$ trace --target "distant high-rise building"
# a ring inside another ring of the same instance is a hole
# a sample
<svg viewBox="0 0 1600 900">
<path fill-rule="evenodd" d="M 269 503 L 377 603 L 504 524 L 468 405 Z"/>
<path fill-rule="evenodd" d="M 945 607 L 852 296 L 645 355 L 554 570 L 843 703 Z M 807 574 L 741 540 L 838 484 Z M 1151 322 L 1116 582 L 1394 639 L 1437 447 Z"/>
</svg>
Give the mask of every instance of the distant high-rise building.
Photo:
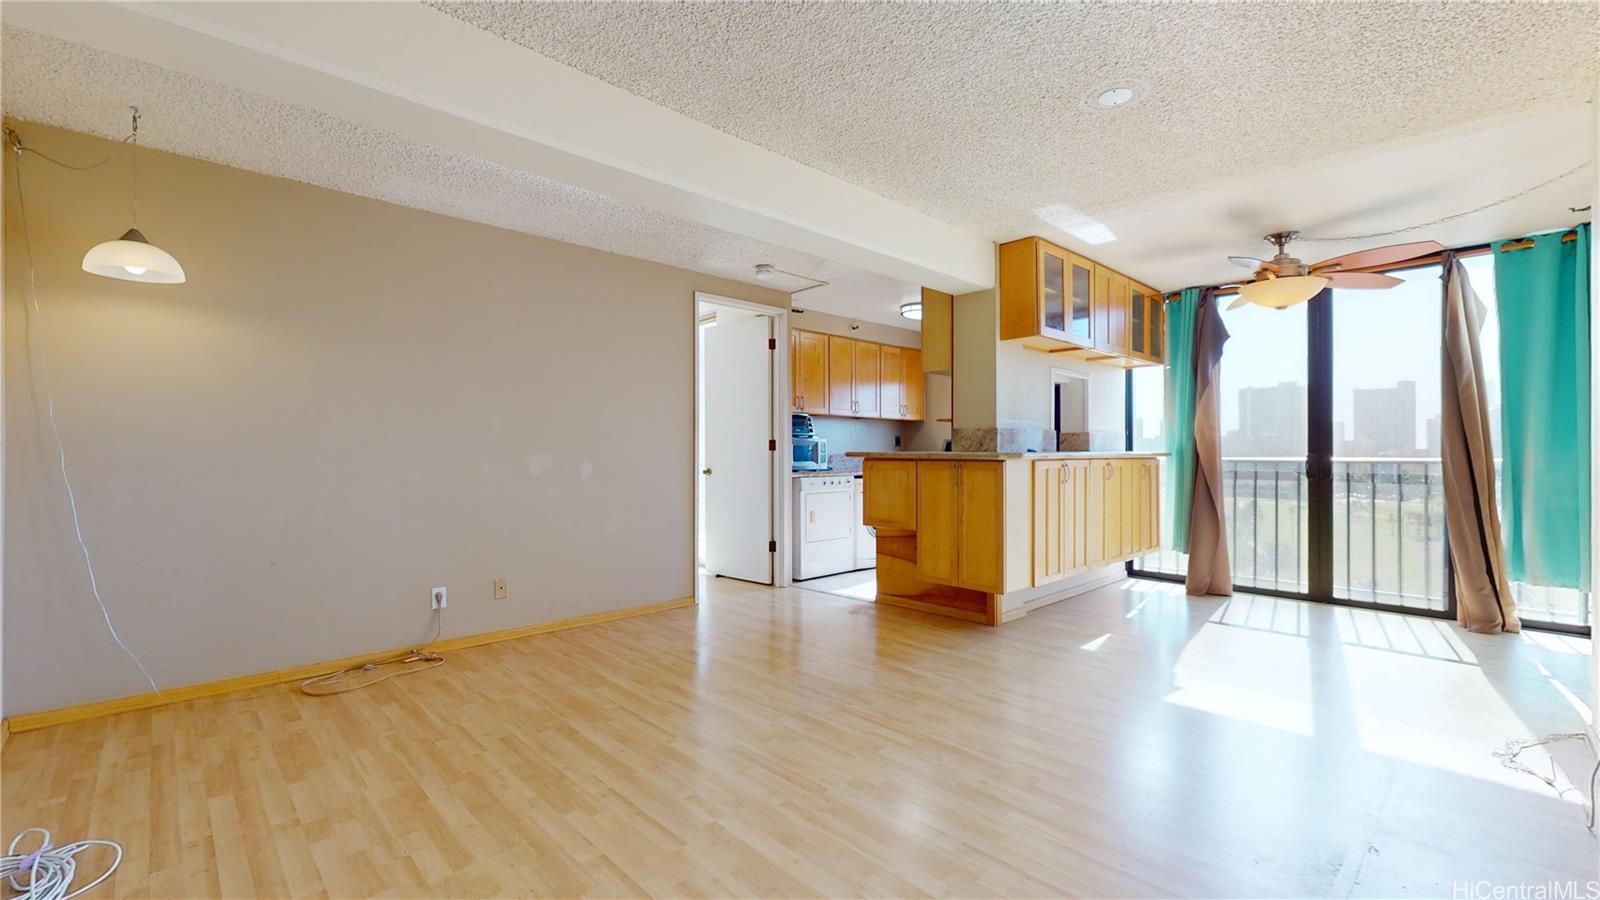
<svg viewBox="0 0 1600 900">
<path fill-rule="evenodd" d="M 1416 381 L 1402 381 L 1389 388 L 1353 389 L 1354 431 L 1350 444 L 1351 455 L 1382 456 L 1405 456 L 1416 454 Z"/>
<path fill-rule="evenodd" d="M 1240 455 L 1291 456 L 1305 453 L 1307 422 L 1306 392 L 1304 384 L 1282 381 L 1279 385 L 1241 388 L 1239 392 L 1239 425 L 1237 430 L 1229 435 L 1229 451 Z"/>
<path fill-rule="evenodd" d="M 1429 418 L 1425 424 L 1426 432 L 1426 443 L 1425 448 L 1427 456 L 1434 457 L 1440 456 L 1441 450 L 1441 418 L 1438 414 Z"/>
</svg>

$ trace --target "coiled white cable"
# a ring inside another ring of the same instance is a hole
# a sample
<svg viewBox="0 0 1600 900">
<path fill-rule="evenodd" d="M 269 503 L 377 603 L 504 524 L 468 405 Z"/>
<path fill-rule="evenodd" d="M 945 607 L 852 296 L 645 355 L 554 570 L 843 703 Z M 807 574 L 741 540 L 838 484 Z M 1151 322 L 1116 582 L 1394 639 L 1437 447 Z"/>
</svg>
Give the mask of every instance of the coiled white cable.
<svg viewBox="0 0 1600 900">
<path fill-rule="evenodd" d="M 52 848 L 50 832 L 41 828 L 26 828 L 13 838 L 4 857 L 0 859 L 0 874 L 24 900 L 70 900 L 96 887 L 110 877 L 121 864 L 124 849 L 117 842 L 102 840 L 83 840 Z M 115 857 L 107 869 L 95 880 L 69 893 L 76 874 L 75 855 L 92 846 L 106 846 L 115 850 Z M 30 853 L 18 853 L 18 846 L 30 834 L 41 835 L 41 845 Z"/>
</svg>

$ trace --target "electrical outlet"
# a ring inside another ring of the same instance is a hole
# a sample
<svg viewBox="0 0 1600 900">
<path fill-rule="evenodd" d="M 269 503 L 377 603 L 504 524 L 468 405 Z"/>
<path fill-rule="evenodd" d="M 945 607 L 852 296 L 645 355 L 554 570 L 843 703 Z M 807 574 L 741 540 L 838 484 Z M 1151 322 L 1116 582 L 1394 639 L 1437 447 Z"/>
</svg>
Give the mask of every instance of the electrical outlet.
<svg viewBox="0 0 1600 900">
<path fill-rule="evenodd" d="M 431 596 L 431 608 L 437 610 L 447 608 L 447 588 L 444 586 L 439 586 L 432 589 Z"/>
<path fill-rule="evenodd" d="M 507 599 L 508 595 L 507 582 L 506 578 L 503 577 L 494 579 L 493 586 L 495 599 L 500 600 Z"/>
</svg>

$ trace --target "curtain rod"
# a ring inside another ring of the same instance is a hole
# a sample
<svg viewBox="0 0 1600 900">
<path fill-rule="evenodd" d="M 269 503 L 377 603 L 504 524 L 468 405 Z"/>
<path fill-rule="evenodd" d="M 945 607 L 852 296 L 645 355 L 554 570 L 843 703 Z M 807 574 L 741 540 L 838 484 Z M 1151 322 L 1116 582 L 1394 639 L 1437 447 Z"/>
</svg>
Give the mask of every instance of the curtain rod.
<svg viewBox="0 0 1600 900">
<path fill-rule="evenodd" d="M 1432 255 L 1376 266 L 1339 270 L 1344 272 L 1383 273 L 1421 268 L 1442 263 L 1443 254 Z M 1455 248 L 1445 252 L 1453 252 L 1458 258 L 1485 255 L 1492 252 L 1492 242 Z M 1220 285 L 1209 286 L 1216 292 L 1216 296 L 1230 296 L 1238 293 L 1239 287 L 1235 282 L 1227 282 L 1231 287 Z M 1534 246 L 1534 239 L 1529 239 L 1507 244 L 1501 247 L 1502 252 L 1521 249 Z M 1576 228 L 1562 235 L 1561 242 L 1572 242 L 1576 240 Z M 1181 292 L 1171 292 L 1163 295 L 1164 299 L 1174 299 L 1181 296 Z"/>
</svg>

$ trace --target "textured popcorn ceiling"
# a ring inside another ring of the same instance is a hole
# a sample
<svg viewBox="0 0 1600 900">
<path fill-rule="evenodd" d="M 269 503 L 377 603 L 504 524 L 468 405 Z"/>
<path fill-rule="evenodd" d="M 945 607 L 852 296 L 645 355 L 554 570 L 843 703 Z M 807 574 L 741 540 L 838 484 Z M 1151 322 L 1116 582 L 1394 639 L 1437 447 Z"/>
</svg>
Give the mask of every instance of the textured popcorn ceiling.
<svg viewBox="0 0 1600 900">
<path fill-rule="evenodd" d="M 1600 66 L 1600 3 L 1048 3 L 473 3 L 433 3 L 449 14 L 739 137 L 998 241 L 1041 232 L 1041 220 L 1101 219 L 1266 171 L 1532 111 L 1582 104 L 1590 99 Z M 1134 103 L 1110 112 L 1087 105 L 1102 89 L 1137 85 Z"/>
<path fill-rule="evenodd" d="M 144 109 L 140 140 L 149 147 L 424 210 L 784 290 L 800 289 L 811 282 L 786 278 L 756 283 L 752 268 L 758 261 L 827 279 L 848 278 L 853 269 L 615 199 L 344 121 L 313 110 L 249 94 L 215 83 L 14 27 L 0 31 L 0 57 L 4 61 L 3 106 L 6 115 L 114 139 L 126 137 L 129 125 L 127 106 L 136 102 Z"/>
</svg>

